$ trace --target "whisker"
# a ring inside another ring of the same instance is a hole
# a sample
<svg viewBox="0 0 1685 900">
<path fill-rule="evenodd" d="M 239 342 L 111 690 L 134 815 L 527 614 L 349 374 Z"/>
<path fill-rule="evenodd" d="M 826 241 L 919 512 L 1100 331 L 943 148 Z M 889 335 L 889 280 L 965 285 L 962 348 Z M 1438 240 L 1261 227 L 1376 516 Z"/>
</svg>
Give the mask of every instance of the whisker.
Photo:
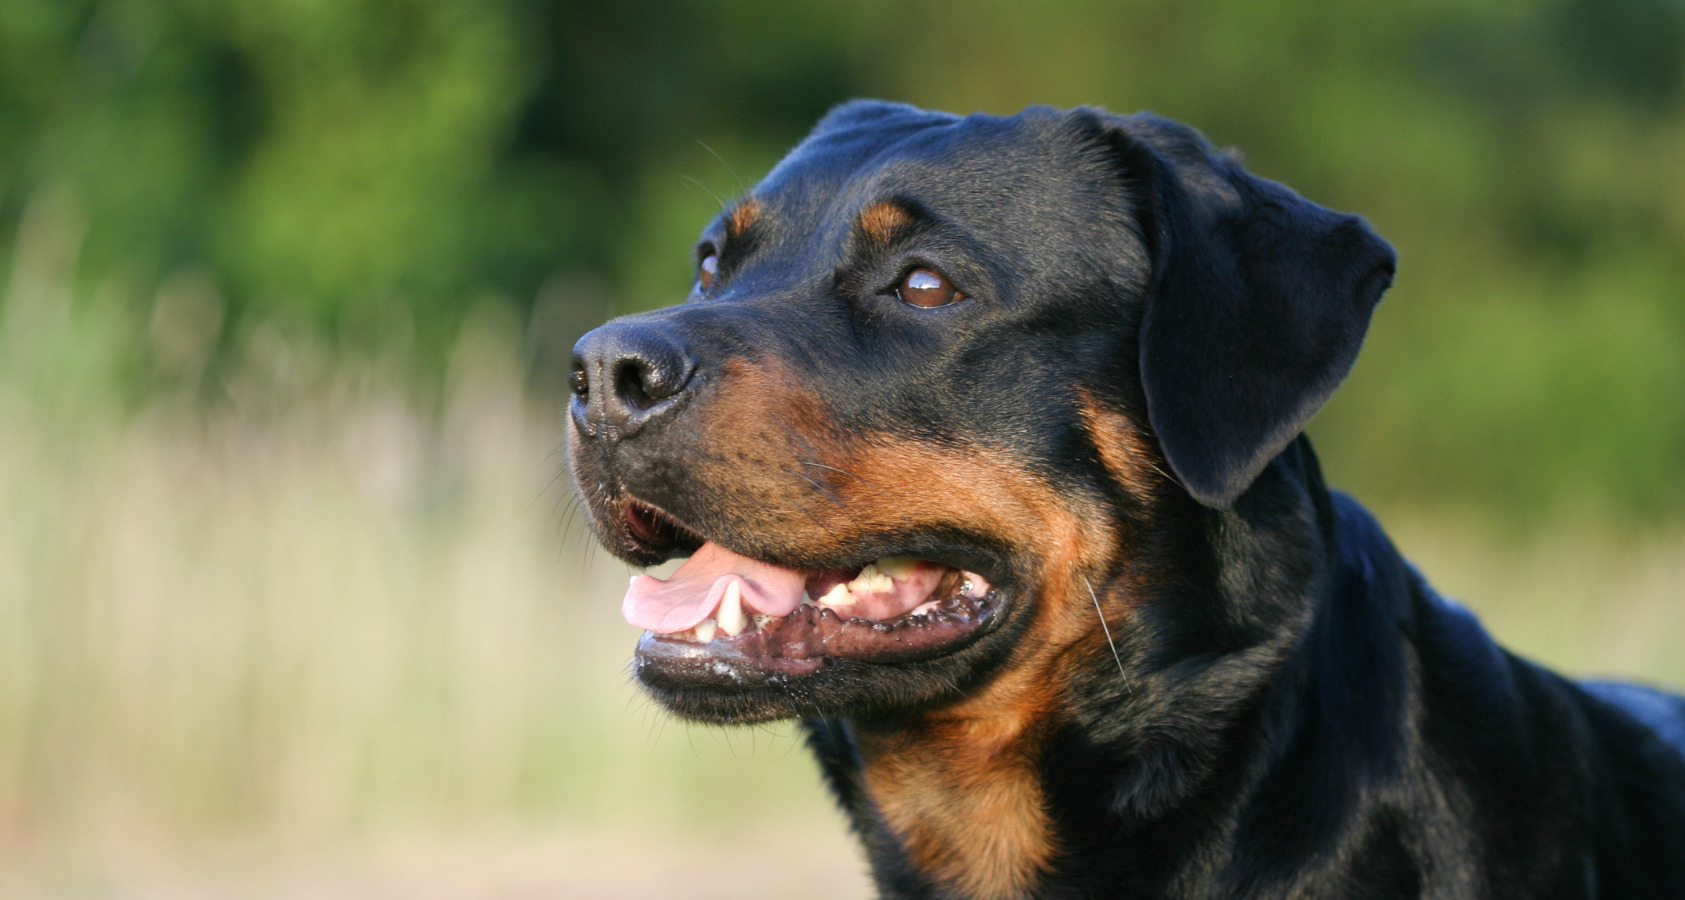
<svg viewBox="0 0 1685 900">
<path fill-rule="evenodd" d="M 729 198 L 699 179 L 685 174 L 672 171 L 670 174 L 702 190 L 716 202 L 722 211 L 729 205 Z"/>
<path fill-rule="evenodd" d="M 1112 636 L 1095 592 L 1089 579 L 1084 574 L 1083 579 L 1093 602 L 1109 648 L 1123 678 L 1126 691 L 1132 692 L 1132 687 L 1126 670 Z"/>
<path fill-rule="evenodd" d="M 805 504 L 796 500 L 792 500 L 793 504 L 821 530 L 831 537 L 835 538 L 835 532 L 828 524 L 815 515 L 813 511 Z"/>
<path fill-rule="evenodd" d="M 819 481 L 796 470 L 781 467 L 781 471 L 796 476 L 807 482 L 833 502 L 839 505 L 844 501 L 828 486 Z"/>
<path fill-rule="evenodd" d="M 545 494 L 549 493 L 566 474 L 566 467 L 558 467 L 540 490 L 533 496 L 531 501 L 528 506 L 529 512 Z"/>
<path fill-rule="evenodd" d="M 739 194 L 748 194 L 748 188 L 739 174 L 724 157 L 705 142 L 698 139 L 697 143 L 718 161 L 736 181 Z M 722 203 L 722 207 L 726 204 Z"/>
</svg>

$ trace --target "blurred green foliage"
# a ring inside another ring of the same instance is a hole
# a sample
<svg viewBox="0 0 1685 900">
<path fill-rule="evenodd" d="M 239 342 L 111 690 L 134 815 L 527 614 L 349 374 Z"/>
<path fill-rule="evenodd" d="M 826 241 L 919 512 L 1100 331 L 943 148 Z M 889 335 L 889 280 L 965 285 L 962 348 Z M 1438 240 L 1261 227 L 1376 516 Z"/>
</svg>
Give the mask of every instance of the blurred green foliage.
<svg viewBox="0 0 1685 900">
<path fill-rule="evenodd" d="M 670 303 L 684 293 L 692 236 L 720 202 L 753 181 L 830 105 L 854 95 L 880 95 L 958 111 L 1012 112 L 1029 103 L 1158 110 L 1244 151 L 1252 168 L 1332 207 L 1363 212 L 1401 251 L 1401 272 L 1352 381 L 1314 428 L 1336 480 L 1383 504 L 1439 504 L 1452 497 L 1513 511 L 1515 520 L 1595 501 L 1624 516 L 1678 516 L 1685 494 L 1685 8 L 1672 0 L 1387 0 L 1362 4 L 1269 0 L 1014 3 L 997 0 L 829 3 L 807 0 L 0 0 L 0 246 L 11 246 L 42 208 L 78 223 L 74 268 L 80 298 L 152 329 L 124 371 L 144 390 L 181 319 L 233 354 L 259 322 L 346 348 L 413 347 L 419 374 L 433 373 L 467 309 L 491 297 L 522 312 L 535 386 L 557 391 L 572 335 L 610 313 Z"/>
</svg>

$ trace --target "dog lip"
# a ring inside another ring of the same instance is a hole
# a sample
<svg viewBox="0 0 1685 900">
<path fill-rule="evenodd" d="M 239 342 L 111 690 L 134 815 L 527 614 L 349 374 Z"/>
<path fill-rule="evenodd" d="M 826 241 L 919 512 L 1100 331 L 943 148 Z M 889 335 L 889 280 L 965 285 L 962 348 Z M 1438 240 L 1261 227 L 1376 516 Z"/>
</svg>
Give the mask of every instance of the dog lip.
<svg viewBox="0 0 1685 900">
<path fill-rule="evenodd" d="M 667 679 L 682 682 L 684 687 L 700 688 L 712 685 L 741 687 L 778 682 L 786 678 L 810 675 L 827 665 L 827 657 L 792 658 L 752 655 L 726 641 L 717 640 L 702 645 L 645 631 L 636 648 L 635 667 L 640 673 L 648 674 L 650 670 L 659 670 Z"/>
<path fill-rule="evenodd" d="M 625 534 L 635 553 L 642 557 L 668 558 L 693 552 L 706 541 L 698 531 L 664 509 L 630 495 L 620 503 L 620 520 Z"/>
<path fill-rule="evenodd" d="M 835 609 L 806 604 L 783 617 L 760 616 L 750 629 L 738 635 L 713 634 L 709 640 L 645 631 L 635 654 L 638 670 L 656 673 L 676 690 L 772 683 L 812 674 L 836 661 L 891 664 L 915 662 L 960 652 L 1005 619 L 1013 579 L 998 574 L 1011 568 L 978 546 L 937 548 L 916 539 L 904 543 L 869 539 L 840 555 L 803 559 L 797 564 L 762 553 L 739 554 L 763 563 L 807 573 L 811 579 L 829 575 L 843 580 L 884 556 L 914 557 L 949 568 L 947 591 L 935 605 L 926 603 L 916 618 L 911 611 L 882 621 L 866 618 L 843 619 Z M 639 496 L 624 494 L 608 506 L 634 556 L 653 561 L 694 553 L 711 538 L 669 511 Z M 968 571 L 988 584 L 982 597 L 959 596 Z"/>
</svg>

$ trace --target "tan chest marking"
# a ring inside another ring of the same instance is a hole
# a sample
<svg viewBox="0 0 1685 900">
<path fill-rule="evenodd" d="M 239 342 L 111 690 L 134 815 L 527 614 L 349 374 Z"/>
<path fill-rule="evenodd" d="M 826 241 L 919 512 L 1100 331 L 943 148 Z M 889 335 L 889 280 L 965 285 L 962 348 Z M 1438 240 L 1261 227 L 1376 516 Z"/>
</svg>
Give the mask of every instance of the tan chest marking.
<svg viewBox="0 0 1685 900">
<path fill-rule="evenodd" d="M 1005 898 L 1025 896 L 1056 851 L 1056 843 L 1033 753 L 1040 737 L 1018 733 L 1019 721 L 958 720 L 931 724 L 890 734 L 861 736 L 867 787 L 891 831 L 901 840 L 913 866 L 932 880 L 951 886 L 969 898 Z"/>
</svg>

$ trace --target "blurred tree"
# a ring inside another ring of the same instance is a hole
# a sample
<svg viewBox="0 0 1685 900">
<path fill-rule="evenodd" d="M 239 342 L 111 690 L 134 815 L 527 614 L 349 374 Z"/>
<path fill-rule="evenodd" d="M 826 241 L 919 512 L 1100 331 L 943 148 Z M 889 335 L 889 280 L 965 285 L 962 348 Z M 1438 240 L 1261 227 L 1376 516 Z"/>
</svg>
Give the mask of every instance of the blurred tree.
<svg viewBox="0 0 1685 900">
<path fill-rule="evenodd" d="M 1507 503 L 1521 515 L 1584 496 L 1614 497 L 1619 511 L 1678 512 L 1685 503 L 1685 6 L 1671 0 L 1251 2 L 925 0 L 904 3 L 741 0 L 0 0 L 0 246 L 8 246 L 30 202 L 46 193 L 79 208 L 87 227 L 77 270 L 87 287 L 121 283 L 140 320 L 185 271 L 226 302 L 223 339 L 259 319 L 327 336 L 348 350 L 413 339 L 424 372 L 435 366 L 466 308 L 492 294 L 526 311 L 538 365 L 561 366 L 569 335 L 605 312 L 660 305 L 683 294 L 693 234 L 720 202 L 752 181 L 830 105 L 853 95 L 881 95 L 959 111 L 1011 112 L 1030 102 L 1158 109 L 1246 151 L 1251 167 L 1334 207 L 1363 211 L 1402 252 L 1401 276 L 1351 384 L 1315 426 L 1343 480 L 1372 498 L 1402 502 L 1429 492 Z"/>
</svg>

